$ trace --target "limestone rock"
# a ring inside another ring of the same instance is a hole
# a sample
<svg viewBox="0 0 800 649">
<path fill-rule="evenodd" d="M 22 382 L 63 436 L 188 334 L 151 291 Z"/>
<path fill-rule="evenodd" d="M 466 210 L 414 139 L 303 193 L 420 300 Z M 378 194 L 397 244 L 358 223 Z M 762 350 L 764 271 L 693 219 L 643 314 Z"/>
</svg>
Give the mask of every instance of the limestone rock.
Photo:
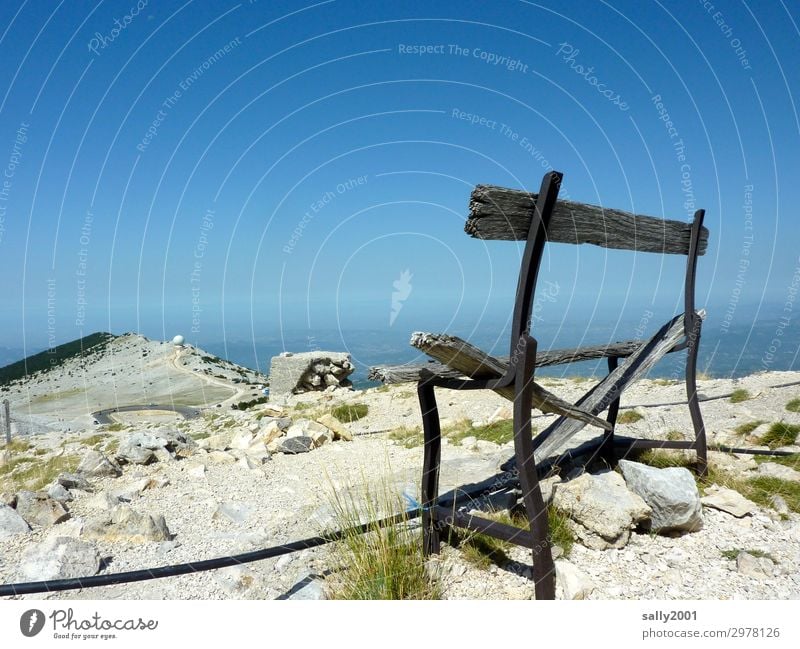
<svg viewBox="0 0 800 649">
<path fill-rule="evenodd" d="M 164 517 L 160 515 L 154 516 L 136 511 L 126 504 L 121 504 L 114 507 L 108 515 L 88 522 L 84 530 L 84 536 L 91 538 L 114 542 L 142 543 L 152 541 L 166 541 L 171 540 L 172 536 L 166 524 Z"/>
<path fill-rule="evenodd" d="M 306 573 L 294 584 L 287 594 L 285 599 L 292 600 L 323 600 L 327 599 L 322 580 L 319 576 L 311 573 Z"/>
<path fill-rule="evenodd" d="M 134 444 L 129 440 L 121 445 L 116 454 L 116 459 L 121 463 L 126 463 L 142 465 L 146 465 L 156 461 L 156 456 L 153 450 L 139 445 Z"/>
<path fill-rule="evenodd" d="M 121 445 L 117 453 L 117 457 L 124 462 L 139 464 L 147 464 L 155 460 L 164 461 L 171 459 L 175 456 L 180 457 L 186 457 L 194 453 L 198 445 L 190 436 L 183 432 L 171 429 L 160 429 L 152 431 L 133 433 Z"/>
<path fill-rule="evenodd" d="M 327 413 L 317 418 L 317 422 L 321 424 L 332 431 L 334 440 L 352 441 L 353 438 L 352 434 L 347 427 L 329 413 Z"/>
<path fill-rule="evenodd" d="M 234 449 L 245 450 L 251 446 L 255 437 L 254 433 L 246 429 L 240 429 L 232 436 L 231 440 L 230 447 Z"/>
<path fill-rule="evenodd" d="M 595 585 L 591 579 L 584 573 L 571 563 L 565 560 L 560 559 L 555 561 L 556 581 L 556 598 L 563 600 L 582 600 L 587 598 L 595 589 Z"/>
<path fill-rule="evenodd" d="M 236 524 L 240 524 L 246 522 L 254 512 L 255 508 L 251 505 L 246 503 L 230 501 L 221 503 L 217 508 L 212 516 L 212 520 L 225 520 Z"/>
<path fill-rule="evenodd" d="M 347 378 L 355 369 L 351 361 L 350 354 L 345 353 L 313 351 L 300 353 L 284 353 L 271 359 L 269 378 L 270 378 L 270 397 L 285 395 L 313 390 L 323 390 L 328 387 L 334 386 L 350 387 L 351 383 Z"/>
<path fill-rule="evenodd" d="M 83 491 L 91 491 L 92 487 L 86 478 L 82 475 L 70 473 L 61 473 L 56 479 L 56 481 L 65 488 L 69 490 L 74 489 L 79 489 Z"/>
<path fill-rule="evenodd" d="M 774 568 L 774 564 L 769 558 L 763 557 L 756 557 L 746 552 L 740 552 L 736 558 L 738 572 L 746 576 L 757 579 L 766 579 L 773 577 Z"/>
<path fill-rule="evenodd" d="M 628 488 L 642 498 L 652 510 L 650 528 L 653 532 L 662 533 L 676 531 L 697 531 L 703 526 L 702 507 L 698 490 L 693 476 L 687 469 L 680 467 L 657 468 L 626 460 L 620 460 L 619 465 Z"/>
<path fill-rule="evenodd" d="M 0 505 L 0 538 L 18 534 L 30 532 L 30 528 L 27 522 L 13 509 L 5 505 Z"/>
<path fill-rule="evenodd" d="M 712 485 L 706 490 L 706 494 L 701 500 L 703 505 L 709 507 L 728 513 L 738 518 L 743 517 L 756 511 L 758 506 L 753 502 L 747 499 L 738 492 L 731 489 Z"/>
<path fill-rule="evenodd" d="M 20 567 L 20 576 L 27 581 L 35 581 L 84 577 L 95 575 L 100 570 L 100 556 L 94 544 L 77 538 L 57 536 L 47 539 L 41 543 L 27 549 L 23 555 Z"/>
<path fill-rule="evenodd" d="M 17 504 L 16 511 L 30 525 L 38 525 L 42 527 L 49 527 L 68 519 L 69 513 L 61 503 L 54 500 L 44 492 L 21 491 L 17 495 Z"/>
<path fill-rule="evenodd" d="M 75 498 L 72 493 L 57 481 L 47 487 L 47 495 L 54 500 L 63 504 L 67 502 L 71 501 Z"/>
<path fill-rule="evenodd" d="M 296 454 L 309 452 L 314 446 L 314 442 L 312 438 L 307 436 L 286 437 L 279 441 L 277 450 L 282 453 L 287 454 Z"/>
<path fill-rule="evenodd" d="M 758 467 L 758 474 L 760 475 L 779 479 L 794 482 L 800 482 L 800 473 L 790 467 L 771 462 L 763 462 Z"/>
<path fill-rule="evenodd" d="M 555 490 L 554 505 L 565 512 L 575 524 L 575 533 L 586 546 L 593 549 L 622 548 L 628 543 L 631 530 L 641 523 L 649 520 L 652 511 L 642 498 L 628 490 L 621 475 L 611 471 L 594 475 L 586 473 L 572 480 L 558 484 Z"/>
<path fill-rule="evenodd" d="M 256 572 L 246 565 L 238 565 L 213 571 L 213 579 L 223 590 L 228 595 L 234 598 L 263 598 L 264 585 Z"/>
<path fill-rule="evenodd" d="M 107 491 L 102 491 L 93 496 L 86 502 L 89 507 L 103 511 L 107 511 L 118 505 L 120 501 L 119 497 L 110 493 Z"/>
<path fill-rule="evenodd" d="M 284 429 L 282 429 L 276 420 L 272 420 L 261 428 L 256 438 L 262 441 L 265 445 L 269 445 L 272 442 L 278 439 L 284 435 Z"/>
<path fill-rule="evenodd" d="M 217 450 L 224 451 L 231 447 L 232 433 L 230 432 L 222 432 L 208 437 L 199 441 L 198 444 L 200 448 L 204 448 L 210 450 Z"/>
<path fill-rule="evenodd" d="M 315 449 L 327 443 L 332 440 L 332 433 L 328 432 L 313 431 L 309 433 L 313 443 Z"/>
<path fill-rule="evenodd" d="M 197 479 L 205 479 L 206 471 L 206 467 L 202 464 L 198 464 L 188 469 L 187 473 L 190 478 Z"/>
<path fill-rule="evenodd" d="M 77 473 L 92 477 L 117 477 L 121 475 L 122 471 L 118 464 L 107 457 L 102 453 L 94 450 L 89 450 L 83 457 L 77 468 Z"/>
</svg>

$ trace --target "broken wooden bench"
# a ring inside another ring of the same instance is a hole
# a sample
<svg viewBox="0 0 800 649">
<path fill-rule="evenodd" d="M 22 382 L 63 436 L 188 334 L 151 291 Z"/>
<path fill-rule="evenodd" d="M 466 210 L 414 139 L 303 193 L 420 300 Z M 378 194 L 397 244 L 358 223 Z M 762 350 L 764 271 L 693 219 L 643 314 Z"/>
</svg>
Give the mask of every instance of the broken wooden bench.
<svg viewBox="0 0 800 649">
<path fill-rule="evenodd" d="M 475 238 L 490 240 L 525 240 L 513 314 L 509 357 L 493 357 L 460 338 L 443 334 L 413 333 L 410 343 L 435 360 L 426 364 L 371 367 L 369 378 L 387 383 L 417 381 L 424 431 L 424 452 L 421 500 L 423 511 L 423 540 L 426 553 L 438 552 L 442 532 L 449 527 L 464 527 L 531 548 L 533 555 L 533 576 L 537 600 L 555 597 L 555 573 L 548 533 L 547 511 L 539 488 L 538 466 L 550 456 L 564 452 L 570 440 L 588 424 L 603 429 L 595 442 L 581 445 L 582 451 L 595 452 L 614 464 L 618 454 L 636 448 L 694 449 L 699 472 L 705 472 L 707 451 L 704 426 L 696 393 L 697 354 L 704 311 L 695 311 L 695 282 L 697 257 L 705 253 L 709 232 L 702 226 L 704 210 L 697 210 L 691 223 L 635 215 L 624 211 L 557 199 L 562 177 L 557 171 L 545 174 L 538 194 L 479 184 L 472 193 L 465 231 Z M 576 349 L 537 352 L 537 341 L 531 337 L 531 311 L 545 243 L 588 243 L 612 249 L 687 256 L 684 280 L 684 312 L 665 323 L 651 338 Z M 513 401 L 514 456 L 511 468 L 516 472 L 529 525 L 528 531 L 437 505 L 441 444 L 441 434 L 434 387 L 454 389 L 490 389 Z M 696 439 L 677 441 L 619 438 L 614 433 L 621 395 L 668 353 L 687 349 L 685 376 L 688 405 Z M 606 357 L 610 372 L 573 405 L 551 393 L 533 381 L 535 368 Z M 560 416 L 533 438 L 531 424 L 531 407 Z"/>
</svg>

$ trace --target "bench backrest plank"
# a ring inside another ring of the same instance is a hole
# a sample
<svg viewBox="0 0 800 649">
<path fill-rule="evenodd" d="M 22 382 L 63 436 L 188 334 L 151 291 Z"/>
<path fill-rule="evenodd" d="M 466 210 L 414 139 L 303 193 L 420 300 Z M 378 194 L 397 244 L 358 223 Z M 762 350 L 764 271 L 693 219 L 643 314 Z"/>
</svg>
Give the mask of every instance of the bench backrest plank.
<svg viewBox="0 0 800 649">
<path fill-rule="evenodd" d="M 672 254 L 689 254 L 692 224 L 683 222 L 633 214 L 625 211 L 558 199 L 547 229 L 547 241 L 576 244 L 587 243 L 609 248 Z M 465 232 L 476 238 L 494 240 L 527 240 L 537 194 L 490 185 L 479 185 L 472 191 L 469 216 L 465 225 Z M 697 254 L 704 255 L 708 240 L 708 230 L 702 227 Z"/>
</svg>

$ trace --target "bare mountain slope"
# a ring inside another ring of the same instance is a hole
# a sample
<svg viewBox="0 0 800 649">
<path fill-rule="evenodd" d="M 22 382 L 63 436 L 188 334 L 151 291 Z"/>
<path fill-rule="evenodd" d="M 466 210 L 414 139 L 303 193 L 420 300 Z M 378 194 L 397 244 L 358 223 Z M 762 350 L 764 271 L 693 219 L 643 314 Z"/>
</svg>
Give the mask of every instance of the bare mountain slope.
<svg viewBox="0 0 800 649">
<path fill-rule="evenodd" d="M 33 431 L 42 425 L 65 427 L 83 426 L 95 411 L 123 406 L 165 405 L 206 407 L 222 403 L 223 407 L 259 396 L 258 386 L 267 382 L 264 375 L 223 360 L 192 346 L 175 347 L 171 342 L 151 340 L 137 334 L 128 333 L 120 336 L 111 336 L 101 344 L 68 357 L 53 366 L 14 380 L 4 386 L 0 394 L 11 401 L 12 418 L 19 426 Z"/>
</svg>

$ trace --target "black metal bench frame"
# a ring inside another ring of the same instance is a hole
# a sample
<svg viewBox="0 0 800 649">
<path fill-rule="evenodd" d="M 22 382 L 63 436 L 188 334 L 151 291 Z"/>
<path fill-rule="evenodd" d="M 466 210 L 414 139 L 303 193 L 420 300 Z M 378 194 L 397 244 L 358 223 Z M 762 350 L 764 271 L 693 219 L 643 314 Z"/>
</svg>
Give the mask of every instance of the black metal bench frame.
<svg viewBox="0 0 800 649">
<path fill-rule="evenodd" d="M 531 313 L 539 269 L 562 179 L 562 173 L 551 171 L 544 176 L 539 193 L 536 197 L 521 264 L 513 315 L 510 354 L 506 371 L 501 377 L 492 379 L 456 378 L 423 371 L 418 382 L 418 394 L 424 430 L 424 453 L 421 498 L 423 513 L 423 542 L 425 555 L 439 553 L 442 533 L 449 528 L 461 527 L 532 549 L 533 575 L 536 599 L 555 599 L 555 569 L 549 535 L 547 511 L 540 488 L 534 452 L 562 421 L 562 417 L 535 438 L 532 437 L 531 421 L 537 342 L 531 335 Z M 458 390 L 492 389 L 513 389 L 514 455 L 529 531 L 436 505 L 441 457 L 441 431 L 435 395 L 436 387 Z M 695 309 L 695 280 L 704 211 L 699 209 L 694 215 L 688 247 L 682 253 L 687 255 L 684 291 L 683 340 L 668 351 L 688 350 L 685 372 L 687 399 L 695 435 L 695 440 L 671 441 L 614 438 L 614 430 L 622 392 L 626 385 L 623 379 L 613 385 L 610 393 L 613 397 L 594 407 L 594 412 L 608 411 L 606 420 L 610 426 L 593 447 L 613 466 L 619 453 L 636 448 L 692 449 L 697 453 L 697 472 L 705 474 L 707 462 L 706 435 L 697 397 L 696 371 L 702 319 Z M 612 345 L 607 354 L 609 374 L 614 371 L 623 355 L 616 355 Z"/>
</svg>

